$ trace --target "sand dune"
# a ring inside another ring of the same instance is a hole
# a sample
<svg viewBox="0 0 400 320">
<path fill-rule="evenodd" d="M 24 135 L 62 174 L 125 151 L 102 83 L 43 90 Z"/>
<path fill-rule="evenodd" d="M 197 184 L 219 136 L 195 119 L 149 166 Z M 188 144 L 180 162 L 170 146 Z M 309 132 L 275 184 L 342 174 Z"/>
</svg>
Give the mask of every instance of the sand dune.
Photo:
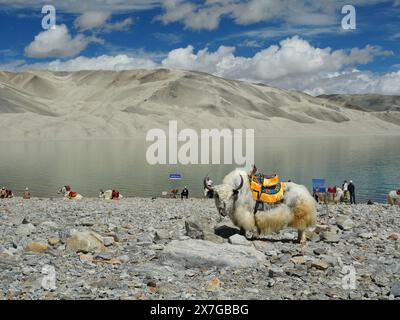
<svg viewBox="0 0 400 320">
<path fill-rule="evenodd" d="M 145 135 L 148 130 L 154 128 L 167 128 L 169 120 L 177 120 L 179 128 L 254 128 L 257 136 L 360 135 L 380 134 L 393 135 L 400 134 L 400 125 L 398 109 L 386 109 L 392 98 L 378 99 L 376 103 L 359 103 L 362 97 L 350 100 L 328 96 L 316 98 L 300 92 L 296 92 L 269 87 L 261 84 L 228 80 L 203 73 L 195 72 L 161 69 L 157 70 L 56 72 L 44 71 L 32 71 L 21 73 L 0 72 L 0 140 L 61 139 L 97 139 L 134 138 Z"/>
<path fill-rule="evenodd" d="M 323 95 L 319 97 L 324 98 L 343 104 L 349 107 L 353 107 L 357 109 L 361 109 L 365 111 L 373 112 L 388 111 L 395 111 L 400 112 L 400 96 L 387 95 L 371 94 L 362 94 L 344 95 L 339 94 L 335 95 Z"/>
</svg>

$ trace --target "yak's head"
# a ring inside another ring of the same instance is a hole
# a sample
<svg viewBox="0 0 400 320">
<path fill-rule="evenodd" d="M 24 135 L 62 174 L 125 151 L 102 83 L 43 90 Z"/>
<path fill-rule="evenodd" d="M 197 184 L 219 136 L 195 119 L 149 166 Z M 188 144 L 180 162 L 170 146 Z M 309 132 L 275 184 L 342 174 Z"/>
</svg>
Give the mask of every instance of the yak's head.
<svg viewBox="0 0 400 320">
<path fill-rule="evenodd" d="M 208 186 L 206 182 L 206 177 L 203 182 L 205 188 L 212 192 L 214 197 L 216 206 L 219 214 L 225 217 L 229 213 L 231 213 L 238 198 L 239 192 L 242 187 L 244 182 L 242 176 L 240 176 L 241 180 L 239 186 L 235 188 L 228 184 L 223 184 L 212 187 Z"/>
</svg>

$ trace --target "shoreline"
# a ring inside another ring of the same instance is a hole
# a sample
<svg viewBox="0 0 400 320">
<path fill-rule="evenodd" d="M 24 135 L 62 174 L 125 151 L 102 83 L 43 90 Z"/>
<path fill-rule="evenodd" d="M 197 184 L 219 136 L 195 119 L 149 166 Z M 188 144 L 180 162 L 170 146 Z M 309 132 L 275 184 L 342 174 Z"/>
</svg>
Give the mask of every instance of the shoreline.
<svg viewBox="0 0 400 320">
<path fill-rule="evenodd" d="M 104 199 L 96 197 L 85 197 L 79 200 L 72 200 L 62 197 L 32 197 L 29 199 L 24 199 L 19 196 L 15 196 L 12 198 L 8 198 L 0 199 L 0 204 L 4 200 L 8 201 L 13 200 L 19 200 L 27 203 L 31 200 L 35 201 L 39 200 L 51 200 L 53 201 L 62 200 L 74 203 L 75 202 L 93 201 L 108 202 L 116 203 L 123 202 L 129 200 L 147 200 L 154 201 L 162 199 L 163 200 L 169 200 L 192 201 L 203 201 L 214 200 L 203 197 L 189 197 L 189 199 L 181 199 L 179 194 L 176 198 L 168 197 L 163 197 L 161 196 L 153 198 L 154 197 L 144 197 L 138 196 L 126 197 L 124 196 L 121 200 L 116 200 Z M 360 202 L 355 204 L 337 203 L 338 204 L 332 203 L 328 203 L 328 206 L 356 206 L 360 205 L 377 206 L 375 205 L 382 206 L 386 206 L 384 205 L 390 206 L 390 204 L 386 202 L 381 202 L 373 201 L 373 204 L 367 204 L 367 202 Z M 323 206 L 327 204 L 319 203 L 318 205 Z"/>
</svg>

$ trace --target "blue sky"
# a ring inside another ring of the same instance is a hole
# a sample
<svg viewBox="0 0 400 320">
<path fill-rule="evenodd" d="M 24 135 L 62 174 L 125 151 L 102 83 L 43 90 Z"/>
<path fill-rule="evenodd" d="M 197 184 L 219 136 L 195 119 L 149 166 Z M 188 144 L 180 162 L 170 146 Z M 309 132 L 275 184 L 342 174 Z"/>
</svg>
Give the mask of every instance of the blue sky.
<svg viewBox="0 0 400 320">
<path fill-rule="evenodd" d="M 400 94 L 400 61 L 399 57 L 400 27 L 400 0 L 357 0 L 353 1 L 311 0 L 297 1 L 287 0 L 214 0 L 200 1 L 178 0 L 102 0 L 84 1 L 0 0 L 0 70 L 17 71 L 39 68 L 56 70 L 105 69 L 119 70 L 126 69 L 167 67 L 203 71 L 227 78 L 260 82 L 280 87 L 304 91 L 312 94 L 335 93 L 373 93 Z M 43 16 L 41 9 L 44 4 L 53 4 L 56 9 L 57 30 L 44 30 L 41 25 Z M 343 31 L 341 22 L 344 15 L 340 12 L 345 4 L 352 4 L 356 10 L 356 30 Z"/>
</svg>

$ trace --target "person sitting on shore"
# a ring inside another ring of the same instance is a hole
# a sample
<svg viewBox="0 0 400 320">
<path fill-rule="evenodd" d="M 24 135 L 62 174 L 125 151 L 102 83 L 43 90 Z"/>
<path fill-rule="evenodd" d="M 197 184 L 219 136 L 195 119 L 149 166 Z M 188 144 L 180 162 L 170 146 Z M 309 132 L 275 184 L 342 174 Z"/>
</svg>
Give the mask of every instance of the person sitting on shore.
<svg viewBox="0 0 400 320">
<path fill-rule="evenodd" d="M 209 187 L 204 189 L 207 199 L 208 198 L 213 198 L 214 196 L 214 192 L 212 190 L 213 185 L 213 181 L 208 177 L 206 179 L 206 186 Z"/>
<path fill-rule="evenodd" d="M 29 188 L 26 188 L 22 195 L 22 198 L 25 199 L 30 199 L 31 197 L 31 195 L 29 191 Z"/>
<path fill-rule="evenodd" d="M 181 193 L 181 198 L 182 200 L 185 196 L 186 199 L 188 199 L 189 191 L 186 186 L 185 186 Z"/>
<path fill-rule="evenodd" d="M 175 188 L 174 188 L 170 190 L 170 194 L 172 198 L 176 198 L 177 194 L 178 194 L 179 190 Z"/>
<path fill-rule="evenodd" d="M 5 187 L 3 187 L 0 191 L 0 198 L 2 199 L 6 198 L 7 193 Z"/>
</svg>

